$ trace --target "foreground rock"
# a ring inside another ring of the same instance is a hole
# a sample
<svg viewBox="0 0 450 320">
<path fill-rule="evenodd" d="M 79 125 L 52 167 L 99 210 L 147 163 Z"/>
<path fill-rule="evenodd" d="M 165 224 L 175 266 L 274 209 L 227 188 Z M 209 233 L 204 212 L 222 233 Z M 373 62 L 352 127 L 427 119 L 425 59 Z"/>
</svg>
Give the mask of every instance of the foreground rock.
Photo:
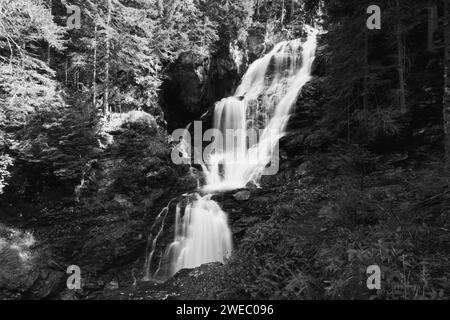
<svg viewBox="0 0 450 320">
<path fill-rule="evenodd" d="M 55 199 L 55 189 L 50 188 L 44 193 L 29 195 L 33 202 L 23 203 L 17 208 L 8 205 L 8 193 L 1 200 L 3 208 L 11 208 L 8 212 L 8 224 L 21 233 L 31 233 L 35 243 L 28 248 L 17 247 L 16 240 L 7 240 L 0 250 L 0 297 L 7 298 L 17 297 L 46 298 L 58 297 L 68 299 L 89 297 L 93 293 L 115 282 L 119 283 L 141 277 L 144 256 L 148 232 L 154 218 L 174 194 L 180 194 L 188 188 L 194 187 L 196 183 L 187 177 L 183 184 L 177 184 L 187 172 L 181 167 L 175 167 L 170 160 L 170 149 L 164 132 L 156 126 L 151 117 L 143 117 L 139 114 L 133 114 L 126 118 L 120 126 L 113 126 L 101 134 L 100 145 L 98 156 L 90 160 L 83 173 L 81 183 L 71 190 L 57 190 L 59 198 Z M 66 270 L 69 265 L 79 266 L 82 274 L 82 290 L 74 292 L 65 291 L 67 275 Z M 27 263 L 23 262 L 25 255 L 30 255 Z M 54 261 L 50 266 L 46 261 Z"/>
</svg>

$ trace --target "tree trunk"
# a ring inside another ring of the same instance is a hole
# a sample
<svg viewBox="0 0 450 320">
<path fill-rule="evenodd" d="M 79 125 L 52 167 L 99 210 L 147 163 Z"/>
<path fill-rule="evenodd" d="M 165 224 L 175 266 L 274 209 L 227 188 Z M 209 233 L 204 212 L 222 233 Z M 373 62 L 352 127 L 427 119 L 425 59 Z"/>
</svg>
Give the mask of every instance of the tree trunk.
<svg viewBox="0 0 450 320">
<path fill-rule="evenodd" d="M 347 143 L 350 143 L 351 139 L 351 122 L 350 124 L 351 118 L 351 111 L 350 109 L 351 105 L 348 101 L 347 104 L 346 110 L 347 122 Z"/>
<path fill-rule="evenodd" d="M 66 56 L 65 65 L 65 84 L 67 88 L 68 85 L 68 59 Z"/>
<path fill-rule="evenodd" d="M 164 9 L 163 0 L 158 0 L 158 6 L 159 16 L 162 17 L 164 16 Z"/>
<path fill-rule="evenodd" d="M 428 51 L 433 51 L 435 50 L 434 39 L 434 35 L 438 27 L 438 12 L 437 5 L 432 2 L 434 1 L 430 1 L 428 8 L 428 46 L 427 44 Z"/>
<path fill-rule="evenodd" d="M 397 66 L 399 81 L 399 99 L 400 109 L 402 113 L 406 112 L 406 94 L 405 90 L 404 59 L 404 49 L 403 40 L 402 27 L 400 19 L 401 10 L 400 9 L 400 2 L 401 1 L 397 0 L 397 6 L 398 18 L 396 34 L 397 50 L 397 58 L 398 66 Z"/>
<path fill-rule="evenodd" d="M 290 20 L 291 30 L 292 34 L 295 34 L 296 25 L 295 24 L 297 23 L 294 23 L 295 19 L 294 14 L 295 16 L 295 0 L 291 0 L 291 7 Z"/>
<path fill-rule="evenodd" d="M 294 20 L 295 8 L 295 0 L 291 0 L 291 13 L 290 17 L 291 21 Z"/>
<path fill-rule="evenodd" d="M 51 46 L 49 42 L 47 52 L 47 63 L 50 68 L 51 60 Z M 49 0 L 49 8 L 51 14 L 52 11 L 52 0 Z"/>
<path fill-rule="evenodd" d="M 447 169 L 450 169 L 450 4 L 448 1 L 444 1 L 444 49 L 445 53 L 444 70 L 444 84 L 443 107 L 444 130 L 445 134 L 445 153 Z"/>
<path fill-rule="evenodd" d="M 111 0 L 108 0 L 107 15 L 107 21 L 106 44 L 106 64 L 105 69 L 106 76 L 105 74 L 104 103 L 104 114 L 105 118 L 108 117 L 110 111 L 109 104 L 109 97 L 110 75 L 110 57 L 111 53 L 110 50 L 111 42 L 110 35 L 111 13 L 111 9 L 112 3 L 111 5 Z"/>
<path fill-rule="evenodd" d="M 78 88 L 79 74 L 79 70 L 78 68 L 75 72 L 74 76 L 75 88 L 75 92 L 78 92 Z"/>
<path fill-rule="evenodd" d="M 93 72 L 93 107 L 95 112 L 97 105 L 97 94 L 96 90 L 97 72 L 97 34 L 98 30 L 97 21 L 95 21 L 94 32 L 94 53 Z"/>
<path fill-rule="evenodd" d="M 365 124 L 367 127 L 367 120 L 369 109 L 369 103 L 368 99 L 369 91 L 368 85 L 369 73 L 369 63 L 368 59 L 369 47 L 369 35 L 367 31 L 367 29 L 364 33 L 364 62 L 363 69 L 364 73 L 363 78 L 363 91 L 362 95 L 363 99 L 363 104 L 364 118 L 366 123 Z"/>
</svg>

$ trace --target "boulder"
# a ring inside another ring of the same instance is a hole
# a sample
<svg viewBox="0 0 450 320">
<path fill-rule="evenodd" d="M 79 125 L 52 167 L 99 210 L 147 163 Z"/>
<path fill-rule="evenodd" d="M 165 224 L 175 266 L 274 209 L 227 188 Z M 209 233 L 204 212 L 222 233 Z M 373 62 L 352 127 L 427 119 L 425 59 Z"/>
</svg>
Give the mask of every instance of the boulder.
<svg viewBox="0 0 450 320">
<path fill-rule="evenodd" d="M 237 192 L 233 196 L 234 198 L 239 201 L 246 201 L 250 199 L 250 191 L 246 190 L 245 190 Z"/>
</svg>

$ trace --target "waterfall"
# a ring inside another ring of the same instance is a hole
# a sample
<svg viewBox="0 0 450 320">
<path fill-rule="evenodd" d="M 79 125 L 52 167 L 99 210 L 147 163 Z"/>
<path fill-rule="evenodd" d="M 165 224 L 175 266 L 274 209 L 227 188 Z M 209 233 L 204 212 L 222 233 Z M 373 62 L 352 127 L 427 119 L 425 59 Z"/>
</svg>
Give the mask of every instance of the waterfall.
<svg viewBox="0 0 450 320">
<path fill-rule="evenodd" d="M 180 206 L 177 206 L 175 223 L 174 240 L 167 248 L 161 263 L 153 278 L 160 280 L 164 280 L 182 269 L 189 268 L 194 268 L 209 262 L 224 262 L 224 259 L 230 256 L 232 249 L 232 234 L 227 222 L 227 218 L 226 213 L 222 211 L 219 205 L 208 196 L 202 197 L 196 194 L 196 199 L 187 205 L 182 216 Z"/>
<path fill-rule="evenodd" d="M 267 54 L 250 65 L 234 95 L 216 102 L 213 127 L 223 133 L 224 138 L 220 141 L 214 141 L 214 151 L 202 166 L 206 182 L 202 189 L 207 195 L 189 195 L 188 203 L 183 209 L 180 203 L 176 206 L 175 219 L 174 241 L 167 247 L 153 276 L 154 280 L 166 280 L 183 268 L 194 268 L 209 262 L 223 262 L 232 252 L 232 234 L 228 225 L 227 215 L 212 198 L 211 192 L 232 190 L 245 187 L 249 182 L 258 183 L 261 176 L 267 172 L 267 165 L 278 162 L 278 141 L 284 135 L 291 108 L 296 101 L 302 88 L 311 78 L 311 70 L 315 55 L 317 30 L 309 28 L 307 40 L 302 44 L 301 40 L 284 41 L 279 43 Z M 190 142 L 182 141 L 181 152 L 186 158 L 190 153 Z M 156 244 L 154 239 L 148 259 L 147 272 L 149 271 Z M 163 212 L 157 220 L 163 220 L 167 212 Z M 163 227 L 164 223 L 158 222 Z"/>
<path fill-rule="evenodd" d="M 216 104 L 214 116 L 214 127 L 223 132 L 227 131 L 222 147 L 217 144 L 216 149 L 220 151 L 210 157 L 203 168 L 207 182 L 204 188 L 207 191 L 231 190 L 244 187 L 250 182 L 257 184 L 267 165 L 277 157 L 279 139 L 284 135 L 291 108 L 297 99 L 302 87 L 311 79 L 310 75 L 316 47 L 316 30 L 310 29 L 307 41 L 302 44 L 300 40 L 284 41 L 276 45 L 268 54 L 256 61 L 250 66 L 234 96 L 224 99 Z M 259 142 L 254 136 L 259 130 Z M 229 138 L 228 132 L 234 135 L 234 140 Z"/>
<path fill-rule="evenodd" d="M 156 248 L 157 242 L 162 233 L 164 229 L 165 223 L 166 218 L 169 212 L 169 208 L 172 200 L 159 214 L 156 218 L 147 241 L 147 245 L 145 265 L 144 270 L 145 268 L 145 274 L 144 279 L 149 280 L 152 278 L 150 274 L 153 259 Z"/>
</svg>

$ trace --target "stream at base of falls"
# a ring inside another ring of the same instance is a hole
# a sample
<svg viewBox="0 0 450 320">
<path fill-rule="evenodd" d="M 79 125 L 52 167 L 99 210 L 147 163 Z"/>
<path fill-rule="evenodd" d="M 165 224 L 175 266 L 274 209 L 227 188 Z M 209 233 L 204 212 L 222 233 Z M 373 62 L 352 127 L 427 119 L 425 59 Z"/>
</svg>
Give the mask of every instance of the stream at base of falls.
<svg viewBox="0 0 450 320">
<path fill-rule="evenodd" d="M 216 201 L 212 200 L 212 193 L 243 188 L 251 182 L 257 185 L 268 164 L 278 160 L 278 141 L 284 135 L 291 108 L 295 104 L 302 88 L 311 78 L 311 70 L 317 44 L 316 38 L 318 31 L 307 27 L 308 37 L 304 43 L 300 39 L 280 42 L 267 54 L 250 65 L 234 95 L 216 103 L 214 114 L 214 128 L 221 131 L 232 130 L 239 133 L 237 137 L 238 146 L 214 146 L 215 151 L 202 166 L 206 184 L 200 188 L 202 195 L 198 193 L 183 195 L 182 199 L 174 199 L 157 216 L 148 240 L 145 267 L 145 280 L 162 282 L 170 278 L 181 269 L 192 269 L 211 262 L 223 262 L 231 255 L 233 247 L 232 235 L 227 216 Z M 173 240 L 159 255 L 157 251 L 158 242 L 167 228 L 167 219 L 170 214 L 175 214 L 175 224 L 173 228 Z M 248 142 L 248 133 L 251 129 L 261 132 L 258 141 Z M 181 153 L 191 156 L 187 149 L 182 149 Z M 181 149 L 187 146 L 182 140 Z"/>
</svg>

